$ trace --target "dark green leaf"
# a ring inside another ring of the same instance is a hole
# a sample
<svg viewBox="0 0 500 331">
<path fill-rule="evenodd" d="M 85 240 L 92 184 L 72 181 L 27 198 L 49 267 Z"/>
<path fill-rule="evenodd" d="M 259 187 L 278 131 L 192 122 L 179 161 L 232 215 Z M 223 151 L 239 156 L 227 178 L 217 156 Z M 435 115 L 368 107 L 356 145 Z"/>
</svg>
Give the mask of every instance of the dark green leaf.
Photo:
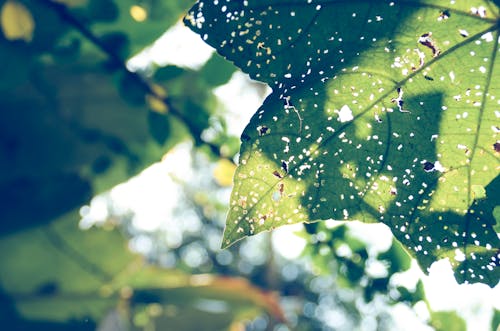
<svg viewBox="0 0 500 331">
<path fill-rule="evenodd" d="M 182 68 L 172 65 L 167 65 L 169 66 L 162 67 L 156 70 L 153 76 L 153 79 L 158 82 L 166 82 L 177 78 L 187 71 L 186 70 Z"/>
<path fill-rule="evenodd" d="M 88 12 L 87 12 L 89 19 L 93 21 L 108 22 L 113 22 L 118 18 L 119 14 L 119 8 L 113 0 L 89 0 L 88 6 L 87 8 Z"/>
<path fill-rule="evenodd" d="M 168 116 L 151 111 L 148 114 L 148 121 L 149 131 L 151 135 L 154 139 L 159 145 L 163 145 L 166 141 L 169 136 L 170 132 L 170 125 Z"/>
<path fill-rule="evenodd" d="M 53 176 L 43 177 L 31 177 L 19 178 L 0 182 L 0 204 L 2 212 L 2 218 L 6 221 L 0 222 L 0 237 L 4 235 L 37 225 L 45 224 L 54 218 L 75 208 L 77 208 L 88 201 L 92 195 L 91 187 L 88 181 L 75 174 L 58 174 Z"/>
<path fill-rule="evenodd" d="M 213 54 L 209 61 L 205 64 L 201 71 L 202 76 L 206 83 L 211 86 L 218 86 L 226 83 L 230 79 L 236 68 L 235 66 L 217 54 Z"/>
<path fill-rule="evenodd" d="M 101 40 L 104 44 L 107 49 L 115 54 L 117 54 L 120 58 L 125 59 L 129 56 L 129 42 L 128 38 L 126 34 L 122 32 L 111 32 L 107 33 L 100 37 Z"/>
<path fill-rule="evenodd" d="M 112 164 L 112 160 L 107 156 L 100 156 L 94 160 L 91 167 L 93 172 L 96 174 L 101 174 L 105 172 L 110 168 Z"/>
<path fill-rule="evenodd" d="M 189 125 L 191 126 L 192 132 L 198 132 L 201 136 L 201 132 L 209 126 L 209 117 L 208 110 L 197 102 L 190 100 L 186 100 L 182 107 L 182 109 L 185 115 L 189 114 Z"/>
<path fill-rule="evenodd" d="M 128 102 L 133 106 L 140 106 L 145 104 L 145 96 L 148 92 L 146 86 L 139 80 L 135 74 L 129 73 L 119 74 L 118 89 L 122 98 Z"/>
<path fill-rule="evenodd" d="M 4 64 L 0 73 L 0 90 L 7 90 L 13 88 L 17 85 L 23 83 L 27 78 L 30 66 L 31 66 L 32 55 L 30 49 L 21 44 L 9 42 L 0 33 L 0 63 Z"/>
<path fill-rule="evenodd" d="M 53 54 L 57 61 L 74 61 L 80 53 L 81 44 L 81 40 L 77 38 L 66 38 L 68 39 L 63 39 L 54 47 Z"/>
</svg>

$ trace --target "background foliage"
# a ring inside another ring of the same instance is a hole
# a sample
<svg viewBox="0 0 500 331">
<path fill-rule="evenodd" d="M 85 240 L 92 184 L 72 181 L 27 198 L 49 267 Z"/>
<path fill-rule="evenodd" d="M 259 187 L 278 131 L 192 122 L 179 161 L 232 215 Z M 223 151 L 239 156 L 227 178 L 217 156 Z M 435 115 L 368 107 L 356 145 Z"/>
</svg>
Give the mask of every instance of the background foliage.
<svg viewBox="0 0 500 331">
<path fill-rule="evenodd" d="M 343 223 L 332 227 L 322 223 L 309 224 L 301 234 L 307 243 L 301 258 L 296 261 L 286 260 L 273 252 L 270 236 L 262 236 L 258 241 L 237 244 L 223 252 L 218 247 L 227 205 L 219 201 L 214 193 L 223 190 L 224 176 L 211 177 L 205 169 L 233 169 L 232 160 L 239 148 L 239 138 L 231 136 L 212 89 L 229 81 L 235 68 L 216 54 L 198 70 L 153 64 L 135 73 L 127 67 L 127 60 L 155 40 L 182 17 L 192 5 L 192 1 L 32 0 L 0 0 L 0 59 L 3 64 L 0 76 L 0 198 L 2 217 L 0 224 L 0 324 L 15 330 L 200 330 L 200 323 L 208 330 L 281 330 L 286 327 L 297 330 L 394 328 L 393 310 L 427 304 L 421 282 L 411 286 L 402 286 L 392 276 L 409 269 L 410 259 L 396 240 L 384 251 L 373 251 Z M 174 214 L 176 220 L 185 219 L 188 210 L 194 221 L 184 228 L 178 225 L 182 240 L 173 246 L 166 238 L 175 231 L 167 228 L 153 233 L 139 230 L 133 225 L 134 213 L 115 209 L 113 202 L 109 200 L 107 217 L 97 226 L 82 230 L 78 225 L 83 212 L 79 209 L 93 197 L 134 176 L 179 144 L 191 141 L 193 160 L 191 167 L 200 178 L 179 182 L 182 202 Z M 457 330 L 464 329 L 464 322 L 453 313 L 434 313 L 425 322 L 437 329 L 455 322 Z M 129 240 L 147 239 L 155 244 L 144 256 L 128 251 Z M 373 274 L 368 266 L 380 264 L 384 272 Z"/>
</svg>

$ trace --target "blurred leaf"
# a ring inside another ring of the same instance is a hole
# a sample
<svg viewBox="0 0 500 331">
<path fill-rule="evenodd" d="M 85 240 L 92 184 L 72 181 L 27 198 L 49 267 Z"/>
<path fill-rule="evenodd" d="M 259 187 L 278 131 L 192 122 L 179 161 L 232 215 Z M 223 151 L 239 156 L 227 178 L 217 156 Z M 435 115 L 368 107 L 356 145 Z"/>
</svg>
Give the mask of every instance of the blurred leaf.
<svg viewBox="0 0 500 331">
<path fill-rule="evenodd" d="M 201 133 L 205 129 L 209 126 L 209 110 L 203 105 L 198 103 L 199 100 L 195 101 L 188 99 L 182 104 L 181 109 L 185 116 L 189 116 L 189 124 L 192 128 L 192 131 Z"/>
<path fill-rule="evenodd" d="M 225 159 L 220 159 L 217 163 L 213 173 L 214 178 L 218 185 L 227 187 L 232 185 L 234 173 L 236 169 L 236 165 L 229 160 Z"/>
<path fill-rule="evenodd" d="M 426 300 L 424 288 L 422 281 L 423 280 L 419 280 L 417 283 L 415 290 L 412 290 L 402 286 L 398 286 L 397 289 L 399 293 L 398 303 L 399 302 L 407 302 L 413 305 L 418 302 L 420 301 L 424 301 Z"/>
<path fill-rule="evenodd" d="M 202 77 L 208 85 L 214 87 L 227 83 L 236 69 L 236 67 L 218 54 L 214 53 L 201 70 Z"/>
<path fill-rule="evenodd" d="M 154 139 L 159 145 L 163 145 L 165 143 L 169 136 L 171 128 L 170 127 L 169 117 L 154 111 L 150 111 L 148 114 L 148 121 L 149 131 L 151 135 Z"/>
<path fill-rule="evenodd" d="M 26 1 L 25 4 L 33 16 L 36 28 L 33 35 L 33 40 L 28 46 L 34 51 L 45 54 L 52 51 L 54 46 L 58 44 L 61 37 L 67 34 L 70 27 L 60 14 L 51 7 L 59 5 L 53 3 L 49 0 L 45 0 L 43 1 Z"/>
<path fill-rule="evenodd" d="M 130 53 L 129 46 L 129 42 L 128 38 L 126 34 L 122 32 L 110 32 L 101 36 L 100 38 L 103 43 L 108 50 L 118 55 L 119 57 L 124 59 L 128 57 Z"/>
<path fill-rule="evenodd" d="M 81 40 L 77 38 L 66 38 L 68 39 L 63 39 L 55 45 L 52 53 L 57 61 L 63 62 L 68 61 L 76 61 L 77 57 L 80 53 L 81 45 Z"/>
<path fill-rule="evenodd" d="M 0 272 L 0 281 L 3 297 L 0 301 L 0 321 L 12 329 L 28 320 L 42 320 L 48 323 L 64 323 L 86 319 L 90 322 L 87 329 L 92 329 L 96 322 L 104 318 L 102 326 L 111 323 L 112 316 L 106 313 L 124 301 L 133 314 L 125 318 L 133 320 L 136 313 L 146 308 L 146 322 L 164 326 L 157 329 L 168 330 L 199 330 L 199 320 L 192 316 L 207 316 L 204 323 L 208 330 L 216 330 L 227 326 L 242 316 L 252 318 L 265 311 L 279 321 L 285 320 L 276 295 L 262 290 L 250 284 L 246 279 L 219 276 L 207 274 L 191 276 L 176 270 L 166 270 L 151 266 L 145 266 L 141 258 L 127 251 L 125 239 L 116 230 L 90 229 L 82 232 L 77 226 L 77 212 L 66 215 L 52 224 L 22 232 L 0 239 L 0 258 L 2 265 Z M 11 310 L 8 316 L 1 314 L 6 308 Z M 192 326 L 184 328 L 175 328 L 181 325 Z"/>
<path fill-rule="evenodd" d="M 392 243 L 389 249 L 385 252 L 379 254 L 378 259 L 382 261 L 386 260 L 389 266 L 389 270 L 388 271 L 391 275 L 397 272 L 401 272 L 405 271 L 409 269 L 411 265 L 411 259 L 406 251 L 399 242 L 393 239 Z"/>
<path fill-rule="evenodd" d="M 116 299 L 99 293 L 100 287 L 125 267 L 131 256 L 125 249 L 125 243 L 119 233 L 92 229 L 84 233 L 77 228 L 78 213 L 71 213 L 49 225 L 2 238 L 0 242 L 0 257 L 3 267 L 0 271 L 0 282 L 4 292 L 15 300 L 17 312 L 25 318 L 58 321 L 72 319 L 91 318 L 95 321 L 101 318 L 106 310 L 114 305 Z M 53 290 L 48 292 L 40 290 L 47 287 L 49 283 Z"/>
<path fill-rule="evenodd" d="M 0 236 L 21 230 L 27 227 L 31 227 L 45 223 L 71 210 L 80 206 L 86 202 L 91 198 L 92 194 L 90 183 L 85 179 L 75 174 L 60 173 L 54 176 L 41 176 L 37 177 L 33 176 L 8 180 L 0 181 L 0 205 L 4 222 L 0 222 Z"/>
<path fill-rule="evenodd" d="M 500 331 L 500 310 L 496 309 L 494 309 L 494 313 L 493 315 L 492 322 L 491 327 L 492 325 L 492 331 Z"/>
<path fill-rule="evenodd" d="M 88 5 L 88 12 L 89 18 L 93 21 L 112 22 L 118 19 L 119 13 L 119 8 L 116 3 L 112 0 L 89 0 Z"/>
<path fill-rule="evenodd" d="M 185 23 L 224 56 L 254 78 L 269 84 L 273 91 L 253 117 L 242 135 L 241 155 L 224 234 L 223 248 L 247 236 L 288 224 L 331 219 L 382 222 L 388 225 L 395 236 L 417 260 L 425 273 L 434 261 L 445 258 L 451 259 L 458 283 L 481 282 L 493 287 L 500 280 L 500 271 L 497 267 L 499 239 L 494 230 L 491 214 L 477 213 L 473 187 L 486 187 L 497 183 L 499 160 L 492 147 L 495 141 L 496 102 L 491 99 L 499 88 L 497 77 L 500 73 L 497 61 L 499 32 L 499 11 L 490 1 L 456 2 L 438 1 L 440 8 L 454 13 L 444 22 L 436 7 L 423 0 L 413 3 L 357 2 L 301 3 L 285 4 L 280 0 L 270 0 L 257 5 L 244 2 L 233 2 L 223 5 L 208 1 L 199 1 L 186 16 Z M 487 16 L 470 14 L 471 6 L 490 8 Z M 499 198 L 486 193 L 485 204 L 497 204 Z M 465 36 L 460 34 L 461 28 L 467 31 Z M 241 206 L 242 199 L 251 202 Z"/>
<path fill-rule="evenodd" d="M 164 82 L 169 81 L 173 79 L 175 79 L 182 75 L 186 70 L 182 68 L 173 65 L 169 65 L 167 66 L 161 67 L 155 71 L 154 76 L 153 74 L 153 79 L 158 82 Z"/>
<path fill-rule="evenodd" d="M 219 139 L 217 139 L 213 142 L 219 144 L 220 146 L 221 154 L 227 157 L 231 158 L 237 154 L 239 150 L 240 142 L 240 141 L 237 137 L 233 136 L 223 136 Z"/>
<path fill-rule="evenodd" d="M 97 157 L 92 164 L 92 171 L 96 174 L 102 174 L 108 170 L 112 165 L 112 160 L 107 156 L 102 155 L 104 156 Z"/>
<path fill-rule="evenodd" d="M 120 73 L 118 87 L 121 97 L 132 105 L 135 106 L 139 106 L 144 105 L 148 91 L 142 82 L 133 74 L 128 72 L 126 73 Z"/>
<path fill-rule="evenodd" d="M 0 73 L 0 92 L 4 90 L 8 90 L 16 87 L 27 79 L 28 73 L 30 69 L 32 54 L 30 50 L 25 47 L 19 47 L 19 45 L 14 45 L 6 40 L 0 35 L 0 63 L 7 63 L 10 65 L 4 65 Z"/>
<path fill-rule="evenodd" d="M 35 27 L 34 19 L 29 10 L 20 2 L 13 0 L 8 0 L 2 5 L 0 16 L 0 23 L 5 37 L 10 40 L 22 40 L 29 42 L 32 40 Z"/>
<path fill-rule="evenodd" d="M 187 137 L 187 133 L 177 121 L 174 125 L 175 130 L 165 132 L 155 138 L 151 136 L 147 109 L 143 102 L 138 106 L 130 105 L 121 98 L 112 80 L 97 63 L 91 65 L 80 63 L 60 64 L 56 65 L 41 65 L 31 69 L 30 80 L 6 90 L 0 90 L 0 189 L 3 199 L 2 208 L 6 221 L 1 223 L 0 235 L 38 224 L 43 224 L 63 213 L 87 202 L 92 195 L 106 190 L 132 176 L 159 159 L 174 145 Z M 132 90 L 128 95 L 143 98 L 134 79 L 130 78 L 124 85 Z M 160 139 L 164 142 L 160 146 L 154 139 Z M 30 203 L 32 208 L 23 208 Z M 161 131 L 157 126 L 157 134 Z"/>
<path fill-rule="evenodd" d="M 435 329 L 437 331 L 446 331 L 450 330 L 457 331 L 465 331 L 467 330 L 465 321 L 455 312 L 449 311 L 451 312 L 431 312 L 431 324 Z"/>
</svg>

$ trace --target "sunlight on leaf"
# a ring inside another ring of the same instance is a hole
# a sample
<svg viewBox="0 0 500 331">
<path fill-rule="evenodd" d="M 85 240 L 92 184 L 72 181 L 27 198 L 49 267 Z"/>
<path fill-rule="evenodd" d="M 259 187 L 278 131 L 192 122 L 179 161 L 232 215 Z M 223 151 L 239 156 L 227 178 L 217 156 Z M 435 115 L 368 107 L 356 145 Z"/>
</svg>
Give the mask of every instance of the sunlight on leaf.
<svg viewBox="0 0 500 331">
<path fill-rule="evenodd" d="M 449 258 L 458 282 L 482 282 L 492 286 L 498 283 L 500 275 L 498 248 L 500 244 L 494 225 L 493 208 L 499 204 L 500 195 L 487 193 L 498 190 L 499 153 L 494 146 L 498 143 L 499 91 L 498 75 L 499 27 L 498 7 L 490 1 L 427 1 L 328 2 L 275 0 L 222 3 L 200 1 L 191 10 L 184 21 L 206 41 L 253 78 L 266 82 L 273 88 L 273 92 L 255 114 L 242 134 L 240 165 L 237 170 L 223 242 L 223 248 L 247 236 L 288 224 L 331 219 L 356 220 L 385 223 L 425 270 L 437 259 Z M 485 188 L 486 195 L 478 198 L 478 188 Z"/>
</svg>

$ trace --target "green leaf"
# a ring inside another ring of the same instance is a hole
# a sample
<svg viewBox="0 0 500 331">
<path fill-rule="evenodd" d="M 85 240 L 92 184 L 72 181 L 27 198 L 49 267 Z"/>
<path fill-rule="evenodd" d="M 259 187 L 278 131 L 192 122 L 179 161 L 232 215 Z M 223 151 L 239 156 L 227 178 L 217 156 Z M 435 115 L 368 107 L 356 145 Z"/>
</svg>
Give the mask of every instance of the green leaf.
<svg viewBox="0 0 500 331">
<path fill-rule="evenodd" d="M 169 136 L 170 130 L 170 124 L 168 116 L 151 111 L 148 114 L 148 121 L 149 131 L 151 135 L 154 139 L 159 145 L 163 145 L 166 141 Z"/>
<path fill-rule="evenodd" d="M 112 22 L 118 19 L 119 13 L 119 9 L 113 0 L 90 0 L 88 6 L 88 14 L 93 21 Z"/>
<path fill-rule="evenodd" d="M 496 309 L 494 309 L 494 311 L 491 326 L 493 331 L 498 331 L 500 328 L 500 311 Z"/>
<path fill-rule="evenodd" d="M 236 67 L 225 60 L 217 54 L 213 54 L 209 61 L 207 62 L 201 70 L 202 77 L 208 85 L 213 87 L 221 85 L 226 83 L 230 79 L 236 68 Z"/>
<path fill-rule="evenodd" d="M 145 96 L 148 91 L 146 87 L 138 77 L 131 73 L 127 72 L 125 73 L 120 73 L 118 79 L 118 87 L 121 97 L 133 106 L 142 106 L 145 102 Z"/>
<path fill-rule="evenodd" d="M 127 35 L 121 32 L 111 32 L 105 34 L 100 38 L 107 50 L 116 54 L 121 58 L 127 58 L 129 54 L 129 43 Z"/>
<path fill-rule="evenodd" d="M 478 202 L 472 188 L 493 186 L 492 190 L 498 190 L 499 153 L 491 146 L 498 140 L 498 99 L 500 67 L 498 62 L 499 10 L 491 1 L 484 1 L 368 1 L 315 3 L 311 2 L 273 1 L 217 3 L 200 1 L 190 10 L 185 22 L 220 53 L 254 78 L 269 84 L 274 89 L 243 132 L 240 165 L 237 170 L 223 242 L 223 248 L 247 236 L 288 224 L 330 219 L 360 220 L 387 223 L 395 236 L 416 259 L 425 271 L 438 259 L 450 258 L 458 282 L 482 282 L 494 287 L 500 279 L 499 254 L 500 241 L 493 228 L 495 221 L 489 208 L 499 204 L 498 197 L 488 194 Z M 470 10 L 482 6 L 486 8 L 487 15 Z M 486 213 L 475 210 L 479 203 L 487 207 Z"/>
<path fill-rule="evenodd" d="M 437 331 L 453 330 L 460 331 L 465 331 L 467 330 L 465 321 L 455 312 L 450 312 L 444 311 L 442 312 L 433 312 L 431 316 L 431 324 L 435 329 Z"/>
<path fill-rule="evenodd" d="M 186 70 L 182 68 L 172 65 L 166 65 L 168 66 L 161 67 L 155 71 L 153 77 L 156 82 L 164 82 L 169 81 L 175 79 L 179 77 L 186 72 Z"/>
<path fill-rule="evenodd" d="M 0 34 L 0 59 L 1 63 L 9 63 L 9 66 L 5 65 L 0 72 L 0 91 L 10 89 L 24 82 L 27 78 L 31 62 L 32 55 L 29 49 L 20 45 L 15 45 L 9 42 Z"/>
<path fill-rule="evenodd" d="M 28 177 L 0 181 L 0 199 L 2 203 L 3 216 L 6 221 L 0 223 L 0 236 L 18 231 L 24 228 L 42 224 L 62 214 L 79 207 L 90 199 L 92 195 L 92 191 L 89 182 L 77 174 L 59 173 L 60 174 L 50 176 Z M 29 205 L 31 208 L 21 208 Z M 72 195 L 67 193 L 72 191 Z"/>
<path fill-rule="evenodd" d="M 393 274 L 399 272 L 405 271 L 409 269 L 411 265 L 411 260 L 406 252 L 397 241 L 393 240 L 393 242 L 389 249 L 386 252 L 379 254 L 378 259 L 381 260 L 385 260 L 389 267 L 389 274 Z"/>
<path fill-rule="evenodd" d="M 3 266 L 0 272 L 1 291 L 10 297 L 16 304 L 16 309 L 23 318 L 34 320 L 61 321 L 72 319 L 82 320 L 86 317 L 94 321 L 98 320 L 106 311 L 116 303 L 116 296 L 111 296 L 111 289 L 102 288 L 106 283 L 111 281 L 114 275 L 123 270 L 133 257 L 125 248 L 126 243 L 118 231 L 105 231 L 94 228 L 84 232 L 77 228 L 78 212 L 72 212 L 65 215 L 51 224 L 0 238 L 0 256 Z"/>
</svg>

